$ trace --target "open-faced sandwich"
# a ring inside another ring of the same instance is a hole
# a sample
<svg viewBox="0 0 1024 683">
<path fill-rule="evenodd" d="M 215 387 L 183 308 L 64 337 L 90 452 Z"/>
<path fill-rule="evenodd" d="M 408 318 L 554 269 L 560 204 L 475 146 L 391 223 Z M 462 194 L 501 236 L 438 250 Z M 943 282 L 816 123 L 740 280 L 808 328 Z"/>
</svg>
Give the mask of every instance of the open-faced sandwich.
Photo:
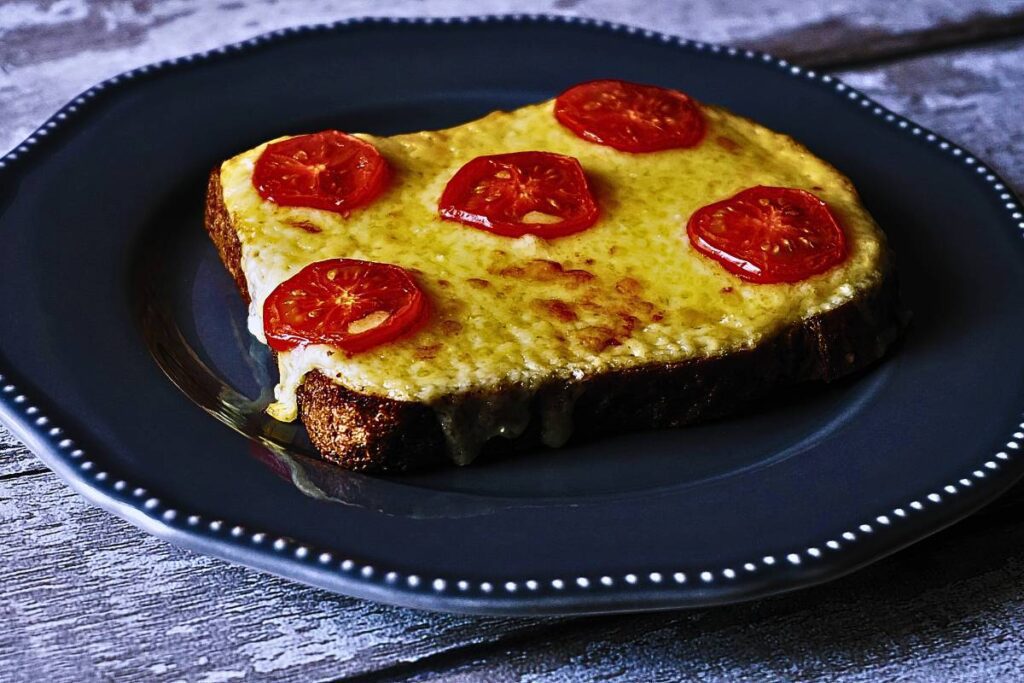
<svg viewBox="0 0 1024 683">
<path fill-rule="evenodd" d="M 716 416 L 796 382 L 835 379 L 870 364 L 882 355 L 901 329 L 893 272 L 885 240 L 848 179 L 790 138 L 675 90 L 609 79 L 578 84 L 551 100 L 444 130 L 382 137 L 331 130 L 271 140 L 222 163 L 209 177 L 205 225 L 249 307 L 249 330 L 275 350 L 281 378 L 269 414 L 284 421 L 301 418 L 321 455 L 347 468 L 371 471 L 405 470 L 447 461 L 468 464 L 492 436 L 558 447 L 573 438 L 658 427 L 673 427 Z"/>
</svg>

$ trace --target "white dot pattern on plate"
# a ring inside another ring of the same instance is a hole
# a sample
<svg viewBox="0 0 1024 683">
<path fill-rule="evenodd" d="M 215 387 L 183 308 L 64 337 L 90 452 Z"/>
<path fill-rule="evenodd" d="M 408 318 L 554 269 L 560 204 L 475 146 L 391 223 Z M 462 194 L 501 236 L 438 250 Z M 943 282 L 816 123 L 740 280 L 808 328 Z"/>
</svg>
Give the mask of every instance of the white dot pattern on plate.
<svg viewBox="0 0 1024 683">
<path fill-rule="evenodd" d="M 962 148 L 888 110 L 834 77 L 805 69 L 764 53 L 693 41 L 651 31 L 593 19 L 531 14 L 527 15 L 442 18 L 352 19 L 329 24 L 284 29 L 219 48 L 143 66 L 106 80 L 78 96 L 0 160 L 0 177 L 32 159 L 28 154 L 48 140 L 52 131 L 86 112 L 101 93 L 143 77 L 177 66 L 205 61 L 307 33 L 332 31 L 362 24 L 484 24 L 506 22 L 561 23 L 594 26 L 608 31 L 625 33 L 699 52 L 706 51 L 742 60 L 763 62 L 796 77 L 822 84 L 882 120 L 940 150 L 972 169 L 990 187 L 1012 221 L 1022 221 L 1024 209 L 991 168 Z M 664 586 L 668 591 L 687 584 L 687 571 L 709 585 L 721 579 L 733 581 L 741 575 L 734 568 L 696 568 L 601 577 L 594 580 L 585 576 L 518 581 L 511 580 L 474 582 L 438 577 L 422 580 L 416 573 L 403 576 L 407 590 L 422 590 L 424 586 L 437 593 L 451 592 L 492 594 L 497 589 L 509 596 L 519 593 L 522 586 L 529 592 L 579 590 Z M 57 453 L 65 454 L 81 471 L 92 471 L 96 465 L 59 426 L 48 427 L 52 417 L 41 413 L 4 373 L 0 373 L 0 401 L 7 403 L 11 412 L 26 416 Z M 200 528 L 204 522 L 199 514 L 184 515 L 144 489 L 114 478 L 105 470 L 90 475 L 119 500 L 137 499 L 132 505 L 154 521 L 169 526 Z M 837 539 L 822 540 L 823 547 L 837 552 L 861 538 L 882 533 L 932 506 L 942 505 L 944 497 L 936 490 L 876 515 L 869 521 L 837 534 Z M 299 544 L 292 553 L 293 561 L 320 565 L 324 570 L 357 575 L 363 581 L 378 581 L 394 585 L 402 582 L 403 574 L 397 571 L 378 572 L 372 565 L 348 557 L 335 564 L 334 553 Z M 1000 464 L 1018 456 L 1024 436 L 1024 420 L 1017 425 L 1005 448 L 967 473 L 938 489 L 951 498 L 1000 470 Z M 819 560 L 826 554 L 817 546 L 777 553 L 787 561 L 779 565 L 774 554 L 741 564 L 745 574 L 791 571 L 803 564 Z M 249 535 L 241 525 L 231 526 L 230 542 L 263 544 L 268 534 L 258 531 Z M 218 534 L 226 526 L 223 520 L 212 520 L 207 523 L 208 534 Z M 278 552 L 286 550 L 293 541 L 282 537 L 273 539 L 272 548 Z M 1024 232 L 1024 221 L 1014 225 Z"/>
</svg>

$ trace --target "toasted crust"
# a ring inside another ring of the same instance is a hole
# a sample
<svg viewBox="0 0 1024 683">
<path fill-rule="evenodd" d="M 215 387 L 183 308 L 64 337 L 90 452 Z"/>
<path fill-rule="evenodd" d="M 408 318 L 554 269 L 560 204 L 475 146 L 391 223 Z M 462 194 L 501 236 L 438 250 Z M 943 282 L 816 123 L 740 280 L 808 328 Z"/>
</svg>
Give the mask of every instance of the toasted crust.
<svg viewBox="0 0 1024 683">
<path fill-rule="evenodd" d="M 530 411 L 536 417 L 548 397 L 571 393 L 577 397 L 572 413 L 574 441 L 636 430 L 682 426 L 732 412 L 751 401 L 786 386 L 806 381 L 830 381 L 864 368 L 879 359 L 901 331 L 905 318 L 899 305 L 894 274 L 889 267 L 876 287 L 838 308 L 789 327 L 754 348 L 707 359 L 646 366 L 600 374 L 572 382 L 560 381 L 539 388 Z M 324 458 L 349 469 L 371 472 L 409 471 L 445 462 L 447 443 L 434 408 L 424 403 L 395 400 L 353 392 L 316 371 L 308 374 L 298 392 L 300 415 L 312 441 Z M 248 304 L 249 293 L 240 261 L 241 247 L 223 200 L 218 167 L 210 175 L 204 222 L 222 260 Z M 540 443 L 537 418 L 530 421 L 534 427 L 515 441 L 518 447 Z"/>
<path fill-rule="evenodd" d="M 246 278 L 241 265 L 241 246 L 237 231 L 233 226 L 231 217 L 224 202 L 220 176 L 220 166 L 210 172 L 205 203 L 204 218 L 205 227 L 217 249 L 221 260 L 233 278 L 246 304 L 251 301 Z"/>
</svg>

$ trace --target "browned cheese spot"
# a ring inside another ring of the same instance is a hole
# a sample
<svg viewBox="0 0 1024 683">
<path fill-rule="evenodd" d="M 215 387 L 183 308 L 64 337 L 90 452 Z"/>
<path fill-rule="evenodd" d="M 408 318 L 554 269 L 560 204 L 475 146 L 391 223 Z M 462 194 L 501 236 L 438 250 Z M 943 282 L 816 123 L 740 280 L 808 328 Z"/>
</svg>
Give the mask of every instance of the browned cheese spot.
<svg viewBox="0 0 1024 683">
<path fill-rule="evenodd" d="M 462 331 L 462 324 L 457 321 L 449 319 L 440 321 L 439 326 L 444 334 L 449 336 L 457 334 Z"/>
<path fill-rule="evenodd" d="M 615 333 L 611 328 L 604 326 L 589 326 L 577 332 L 577 336 L 582 345 L 594 353 L 599 353 L 610 347 L 621 345 L 621 341 L 616 337 Z"/>
<path fill-rule="evenodd" d="M 629 296 L 638 296 L 642 290 L 642 286 L 638 280 L 630 277 L 625 277 L 616 282 L 616 290 L 620 293 Z"/>
<path fill-rule="evenodd" d="M 307 220 L 290 220 L 286 222 L 292 226 L 300 229 L 308 233 L 315 234 L 322 232 L 321 228 L 315 224 Z"/>
<path fill-rule="evenodd" d="M 622 311 L 618 311 L 618 315 L 620 323 L 620 328 L 621 336 L 626 337 L 630 336 L 640 322 L 638 318 Z"/>
<path fill-rule="evenodd" d="M 417 346 L 414 352 L 414 358 L 422 360 L 429 360 L 434 358 L 442 347 L 441 342 L 429 345 Z"/>
<path fill-rule="evenodd" d="M 572 322 L 577 320 L 578 316 L 571 306 L 565 302 L 558 299 L 539 299 L 534 302 L 541 310 L 552 316 L 562 322 Z"/>
<path fill-rule="evenodd" d="M 557 282 L 571 288 L 577 287 L 595 279 L 594 275 L 588 271 L 581 269 L 566 269 L 560 262 L 543 259 L 534 259 L 515 265 L 499 269 L 498 274 L 507 277 L 523 278 L 543 282 Z"/>
<path fill-rule="evenodd" d="M 736 154 L 741 147 L 740 144 L 728 137 L 720 135 L 716 137 L 715 142 L 724 149 L 730 153 Z"/>
</svg>

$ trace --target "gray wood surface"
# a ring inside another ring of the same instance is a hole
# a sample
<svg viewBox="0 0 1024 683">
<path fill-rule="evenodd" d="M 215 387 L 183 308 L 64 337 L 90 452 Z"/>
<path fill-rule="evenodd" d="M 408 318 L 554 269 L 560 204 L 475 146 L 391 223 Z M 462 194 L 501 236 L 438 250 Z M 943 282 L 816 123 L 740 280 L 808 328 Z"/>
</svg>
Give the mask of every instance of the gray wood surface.
<svg viewBox="0 0 1024 683">
<path fill-rule="evenodd" d="M 0 680 L 232 680 L 244 677 L 300 681 L 359 677 L 431 680 L 675 680 L 682 674 L 716 680 L 774 677 L 796 680 L 948 679 L 992 680 L 1023 677 L 1024 511 L 1019 490 L 992 511 L 840 582 L 801 593 L 729 608 L 669 614 L 565 620 L 484 619 L 424 614 L 336 596 L 173 548 L 86 504 L 39 464 L 12 436 L 0 428 L 0 619 Z M 365 14 L 451 14 L 496 11 L 558 11 L 620 20 L 694 37 L 758 47 L 819 64 L 862 64 L 840 75 L 894 109 L 958 141 L 992 163 L 1020 190 L 1024 185 L 1024 122 L 1019 113 L 1024 82 L 1024 41 L 996 39 L 1023 31 L 1024 1 L 892 3 L 879 0 L 783 0 L 670 3 L 557 0 L 546 2 L 398 2 L 386 8 L 368 1 L 297 4 L 169 2 L 0 2 L 0 151 L 15 145 L 64 101 L 99 79 L 150 61 L 208 48 L 285 25 Z M 914 51 L 945 49 L 920 58 Z"/>
<path fill-rule="evenodd" d="M 691 38 L 765 49 L 803 63 L 831 64 L 868 59 L 967 40 L 1024 31 L 1024 0 L 927 0 L 907 3 L 884 0 L 469 0 L 400 0 L 384 3 L 374 0 L 320 0 L 316 2 L 168 0 L 162 2 L 66 0 L 62 2 L 0 0 L 0 151 L 5 151 L 23 140 L 58 107 L 94 83 L 135 66 L 209 49 L 281 27 L 368 15 L 435 16 L 519 12 L 539 12 L 596 17 L 674 33 Z"/>
<path fill-rule="evenodd" d="M 13 435 L 0 425 L 0 479 L 22 473 L 46 471 L 43 466 Z"/>
<path fill-rule="evenodd" d="M 896 61 L 880 67 L 837 72 L 840 77 L 892 109 L 961 143 L 991 164 L 1014 186 L 1018 194 L 1024 194 L 1024 121 L 1021 116 L 1024 104 L 1024 44 L 1019 39 L 996 42 L 984 47 L 946 52 L 934 56 Z"/>
<path fill-rule="evenodd" d="M 524 680 L 561 681 L 600 680 L 674 681 L 684 679 L 734 681 L 745 680 L 836 681 L 864 683 L 889 680 L 957 680 L 987 682 L 1020 680 L 1024 625 L 1024 518 L 1015 514 L 996 522 L 991 519 L 972 521 L 847 578 L 828 585 L 772 599 L 713 609 L 667 614 L 589 618 L 519 643 L 482 646 L 465 657 L 441 656 L 435 666 L 425 661 L 414 671 L 399 671 L 383 680 L 444 681 L 501 681 Z"/>
<path fill-rule="evenodd" d="M 334 595 L 178 549 L 92 507 L 47 472 L 0 481 L 0 620 L 0 681 L 5 671 L 20 680 L 156 679 L 227 680 L 247 675 L 300 681 L 360 674 L 482 643 L 494 643 L 511 634 L 528 631 L 543 624 L 530 621 L 441 616 L 389 607 Z"/>
</svg>

